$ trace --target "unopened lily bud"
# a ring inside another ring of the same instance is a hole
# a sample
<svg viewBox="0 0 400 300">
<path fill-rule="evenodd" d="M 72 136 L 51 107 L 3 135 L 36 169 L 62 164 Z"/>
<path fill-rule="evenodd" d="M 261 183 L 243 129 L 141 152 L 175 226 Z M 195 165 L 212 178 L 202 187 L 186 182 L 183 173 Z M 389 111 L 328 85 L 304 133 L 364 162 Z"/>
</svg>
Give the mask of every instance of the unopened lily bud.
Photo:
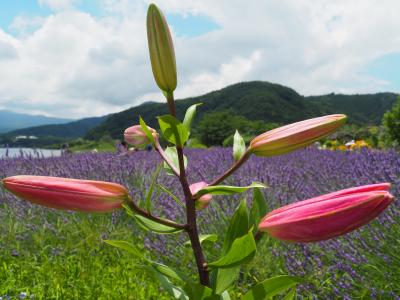
<svg viewBox="0 0 400 300">
<path fill-rule="evenodd" d="M 127 128 L 124 132 L 124 138 L 126 142 L 137 147 L 144 146 L 151 143 L 151 142 L 144 131 L 140 125 L 134 125 L 134 126 Z M 159 137 L 158 136 L 157 131 L 150 127 L 147 127 L 152 134 L 155 139 Z"/>
<path fill-rule="evenodd" d="M 305 147 L 334 132 L 346 122 L 348 116 L 341 114 L 335 114 L 306 120 L 281 127 L 268 131 L 254 138 L 250 144 L 250 151 L 257 156 L 272 156 L 284 154 L 295 150 L 301 148 Z"/>
<path fill-rule="evenodd" d="M 167 93 L 172 93 L 175 89 L 177 85 L 177 76 L 175 56 L 173 44 L 168 25 L 162 12 L 155 4 L 150 4 L 147 14 L 147 28 L 148 44 L 153 74 L 156 82 L 160 89 Z"/>
<path fill-rule="evenodd" d="M 201 198 L 196 199 L 196 208 L 199 210 L 206 208 L 209 204 L 212 199 L 212 195 L 210 194 L 206 194 L 200 197 Z M 196 182 L 198 183 L 191 184 L 189 187 L 192 194 L 194 195 L 200 190 L 208 186 L 209 185 L 205 182 Z"/>
<path fill-rule="evenodd" d="M 52 208 L 64 210 L 68 210 L 88 212 L 107 212 L 122 208 L 122 204 L 129 198 L 128 192 L 124 186 L 114 183 L 99 181 L 73 179 L 56 177 L 38 176 L 23 176 L 17 176 L 9 177 L 2 180 L 3 186 L 9 191 L 20 198 L 33 203 Z"/>
<path fill-rule="evenodd" d="M 275 210 L 266 215 L 259 224 L 259 230 L 268 232 L 272 236 L 278 239 L 293 242 L 315 242 L 330 239 L 344 234 L 354 230 L 366 224 L 372 220 L 385 210 L 394 198 L 389 192 L 390 183 L 382 183 L 351 188 L 294 203 Z"/>
</svg>

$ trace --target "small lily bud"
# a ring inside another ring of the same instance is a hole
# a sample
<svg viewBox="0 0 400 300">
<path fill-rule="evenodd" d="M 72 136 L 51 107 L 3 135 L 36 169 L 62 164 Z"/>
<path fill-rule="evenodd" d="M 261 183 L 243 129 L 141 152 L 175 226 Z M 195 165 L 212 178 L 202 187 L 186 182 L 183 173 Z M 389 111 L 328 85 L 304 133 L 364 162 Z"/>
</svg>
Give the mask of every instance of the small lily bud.
<svg viewBox="0 0 400 300">
<path fill-rule="evenodd" d="M 168 94 L 173 92 L 177 85 L 177 76 L 175 56 L 173 44 L 168 25 L 162 12 L 155 4 L 150 4 L 147 14 L 147 30 L 149 53 L 154 77 L 156 82 L 160 89 Z"/>
<path fill-rule="evenodd" d="M 54 177 L 40 176 L 23 176 L 17 176 L 9 177 L 2 180 L 4 187 L 9 191 L 20 198 L 33 203 L 52 208 L 64 210 L 68 210 L 88 212 L 107 212 L 121 208 L 124 201 L 129 198 L 128 192 L 125 187 L 115 183 Z"/>
<path fill-rule="evenodd" d="M 196 199 L 196 208 L 199 210 L 206 208 L 209 204 L 212 199 L 212 195 L 210 194 L 206 194 L 200 197 L 201 198 Z M 203 188 L 207 187 L 209 185 L 205 182 L 196 182 L 198 183 L 191 184 L 189 187 L 192 194 L 194 195 L 200 190 Z"/>
<path fill-rule="evenodd" d="M 272 236 L 278 239 L 293 242 L 313 242 L 325 240 L 340 236 L 356 229 L 366 224 L 372 220 L 385 210 L 394 198 L 388 191 L 390 187 L 390 183 L 382 183 L 351 188 L 294 203 L 275 210 L 266 215 L 259 224 L 259 230 L 268 232 Z"/>
<path fill-rule="evenodd" d="M 127 128 L 124 132 L 124 138 L 126 142 L 137 147 L 144 146 L 151 143 L 140 125 L 134 125 L 134 126 Z M 158 138 L 158 134 L 157 134 L 156 130 L 150 127 L 147 127 L 150 131 L 155 139 Z"/>
<path fill-rule="evenodd" d="M 250 149 L 252 153 L 258 156 L 272 156 L 284 154 L 307 146 L 328 135 L 334 132 L 346 122 L 348 116 L 341 114 L 335 114 L 306 120 L 281 127 L 268 131 L 254 138 L 250 144 Z"/>
</svg>

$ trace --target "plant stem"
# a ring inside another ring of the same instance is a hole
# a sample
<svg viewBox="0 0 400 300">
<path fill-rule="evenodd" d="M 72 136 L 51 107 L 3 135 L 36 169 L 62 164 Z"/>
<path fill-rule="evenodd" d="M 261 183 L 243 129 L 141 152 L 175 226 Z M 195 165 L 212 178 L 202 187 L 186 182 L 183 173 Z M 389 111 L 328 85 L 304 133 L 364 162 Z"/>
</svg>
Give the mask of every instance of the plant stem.
<svg viewBox="0 0 400 300">
<path fill-rule="evenodd" d="M 179 177 L 179 172 L 166 155 L 164 151 L 160 145 L 158 139 L 155 139 L 155 143 L 154 144 L 155 148 L 162 158 L 167 164 L 171 169 L 176 176 Z"/>
<path fill-rule="evenodd" d="M 126 202 L 131 209 L 138 214 L 143 216 L 158 223 L 168 226 L 178 229 L 187 230 L 187 225 L 185 225 L 177 223 L 157 217 L 139 207 L 134 201 L 131 197 L 129 197 L 129 201 Z"/>
<path fill-rule="evenodd" d="M 228 177 L 240 167 L 241 167 L 243 163 L 245 163 L 248 159 L 250 157 L 251 153 L 249 150 L 247 150 L 240 159 L 236 162 L 223 174 L 210 183 L 209 186 L 213 186 L 218 184 L 224 180 Z"/>
<path fill-rule="evenodd" d="M 210 286 L 209 272 L 207 266 L 203 253 L 198 233 L 196 217 L 195 200 L 194 202 L 193 196 L 190 191 L 185 172 L 183 161 L 183 151 L 182 147 L 177 147 L 177 150 L 180 168 L 180 174 L 179 178 L 182 186 L 185 197 L 186 204 L 187 226 L 187 230 L 195 258 L 201 284 L 205 286 Z"/>
<path fill-rule="evenodd" d="M 199 238 L 197 226 L 196 215 L 195 202 L 192 194 L 190 190 L 186 175 L 184 164 L 183 147 L 184 146 L 180 145 L 175 148 L 177 148 L 177 152 L 179 164 L 179 174 L 178 176 L 184 193 L 186 205 L 186 209 L 187 225 L 186 230 L 189 236 L 191 242 L 191 246 L 193 250 L 199 275 L 200 282 L 202 285 L 210 287 L 210 281 L 208 268 L 204 256 Z M 173 94 L 167 94 L 167 100 L 169 109 L 172 116 L 176 117 L 175 104 Z"/>
</svg>

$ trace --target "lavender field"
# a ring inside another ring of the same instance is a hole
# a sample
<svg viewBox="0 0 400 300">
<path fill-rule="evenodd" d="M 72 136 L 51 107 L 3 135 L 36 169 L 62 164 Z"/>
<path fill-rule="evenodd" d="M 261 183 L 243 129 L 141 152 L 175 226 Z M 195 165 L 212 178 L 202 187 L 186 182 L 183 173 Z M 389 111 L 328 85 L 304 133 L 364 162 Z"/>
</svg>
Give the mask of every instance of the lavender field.
<svg viewBox="0 0 400 300">
<path fill-rule="evenodd" d="M 379 219 L 364 227 L 343 237 L 314 244 L 288 244 L 263 236 L 256 258 L 243 271 L 237 286 L 230 292 L 232 299 L 240 299 L 240 295 L 257 280 L 280 274 L 292 274 L 304 277 L 307 281 L 297 289 L 297 299 L 400 299 L 400 224 L 399 220 L 400 204 L 400 155 L 393 151 L 364 150 L 359 152 L 324 151 L 312 148 L 273 158 L 254 157 L 225 183 L 247 185 L 254 181 L 261 181 L 270 187 L 264 191 L 269 209 L 289 203 L 347 187 L 382 182 L 391 182 L 395 202 Z M 0 189 L 0 297 L 46 299 L 164 299 L 168 299 L 151 277 L 135 266 L 138 262 L 132 257 L 103 243 L 102 239 L 123 239 L 133 242 L 143 239 L 147 250 L 161 262 L 166 252 L 174 259 L 169 264 L 178 264 L 189 272 L 194 273 L 191 250 L 187 249 L 183 253 L 173 247 L 174 241 L 185 242 L 185 235 L 158 236 L 144 231 L 122 212 L 105 215 L 88 215 L 55 211 L 31 206 Z M 34 157 L 0 158 L 0 178 L 19 174 L 42 175 L 111 181 L 123 184 L 129 188 L 133 198 L 139 200 L 144 198 L 151 175 L 161 161 L 157 153 L 142 151 L 123 156 L 112 154 L 79 154 L 47 158 Z M 231 149 L 214 148 L 202 150 L 186 150 L 189 161 L 188 172 L 190 182 L 210 181 L 229 167 L 232 162 Z M 200 233 L 216 233 L 221 237 L 229 219 L 240 199 L 247 197 L 250 203 L 251 193 L 232 197 L 215 197 L 209 208 L 200 212 Z M 182 220 L 184 216 L 183 209 L 160 187 L 153 196 L 152 203 L 159 213 L 170 219 Z M 163 173 L 158 179 L 158 184 L 167 188 L 180 196 L 176 178 Z M 206 256 L 211 259 L 217 250 L 206 245 Z"/>
</svg>

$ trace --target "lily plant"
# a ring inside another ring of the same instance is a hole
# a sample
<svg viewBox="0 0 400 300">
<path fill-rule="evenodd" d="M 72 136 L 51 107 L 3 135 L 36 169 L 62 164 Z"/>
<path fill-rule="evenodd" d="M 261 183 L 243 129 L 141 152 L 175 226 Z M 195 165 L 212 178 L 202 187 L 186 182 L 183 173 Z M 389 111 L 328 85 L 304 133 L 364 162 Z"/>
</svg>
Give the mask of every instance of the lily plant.
<svg viewBox="0 0 400 300">
<path fill-rule="evenodd" d="M 127 250 L 145 263 L 145 268 L 158 278 L 163 288 L 175 299 L 230 299 L 229 289 L 235 282 L 243 265 L 249 263 L 255 255 L 258 241 L 265 233 L 282 241 L 301 243 L 316 242 L 337 237 L 356 229 L 372 220 L 385 210 L 393 200 L 393 196 L 389 193 L 390 183 L 381 183 L 352 188 L 293 203 L 269 212 L 261 189 L 266 187 L 265 183 L 253 182 L 246 186 L 231 186 L 221 184 L 253 155 L 269 157 L 285 154 L 310 145 L 338 129 L 347 119 L 346 115 L 339 114 L 324 116 L 295 123 L 268 131 L 254 138 L 248 147 L 237 130 L 234 136 L 233 155 L 234 163 L 222 174 L 210 182 L 189 182 L 186 169 L 187 159 L 184 155 L 184 147 L 189 138 L 198 103 L 189 107 L 183 120 L 177 120 L 174 93 L 177 86 L 177 73 L 173 42 L 164 15 L 156 5 L 152 4 L 148 7 L 147 22 L 147 34 L 152 69 L 156 83 L 164 95 L 169 109 L 169 114 L 158 117 L 160 132 L 149 127 L 141 117 L 138 124 L 126 129 L 124 133 L 125 140 L 136 147 L 152 144 L 163 160 L 166 173 L 178 178 L 185 198 L 178 200 L 184 204 L 186 221 L 182 223 L 155 215 L 152 210 L 151 199 L 154 182 L 148 187 L 147 200 L 139 202 L 125 187 L 115 183 L 54 177 L 21 175 L 2 179 L 2 185 L 10 192 L 23 199 L 40 205 L 63 210 L 103 213 L 123 209 L 134 218 L 140 227 L 158 234 L 186 234 L 193 253 L 198 280 L 161 263 L 150 260 L 134 245 L 124 241 L 106 240 L 108 244 Z M 230 195 L 254 189 L 251 206 L 242 200 L 230 219 L 218 260 L 208 261 L 201 244 L 213 234 L 200 235 L 197 223 L 198 211 L 208 207 L 214 195 Z M 256 283 L 240 298 L 246 300 L 257 300 L 268 299 L 302 282 L 302 278 L 286 275 L 281 275 Z M 159 140 L 160 134 L 170 145 L 165 149 L 161 146 Z M 295 293 L 290 293 L 288 299 L 293 298 Z"/>
</svg>

